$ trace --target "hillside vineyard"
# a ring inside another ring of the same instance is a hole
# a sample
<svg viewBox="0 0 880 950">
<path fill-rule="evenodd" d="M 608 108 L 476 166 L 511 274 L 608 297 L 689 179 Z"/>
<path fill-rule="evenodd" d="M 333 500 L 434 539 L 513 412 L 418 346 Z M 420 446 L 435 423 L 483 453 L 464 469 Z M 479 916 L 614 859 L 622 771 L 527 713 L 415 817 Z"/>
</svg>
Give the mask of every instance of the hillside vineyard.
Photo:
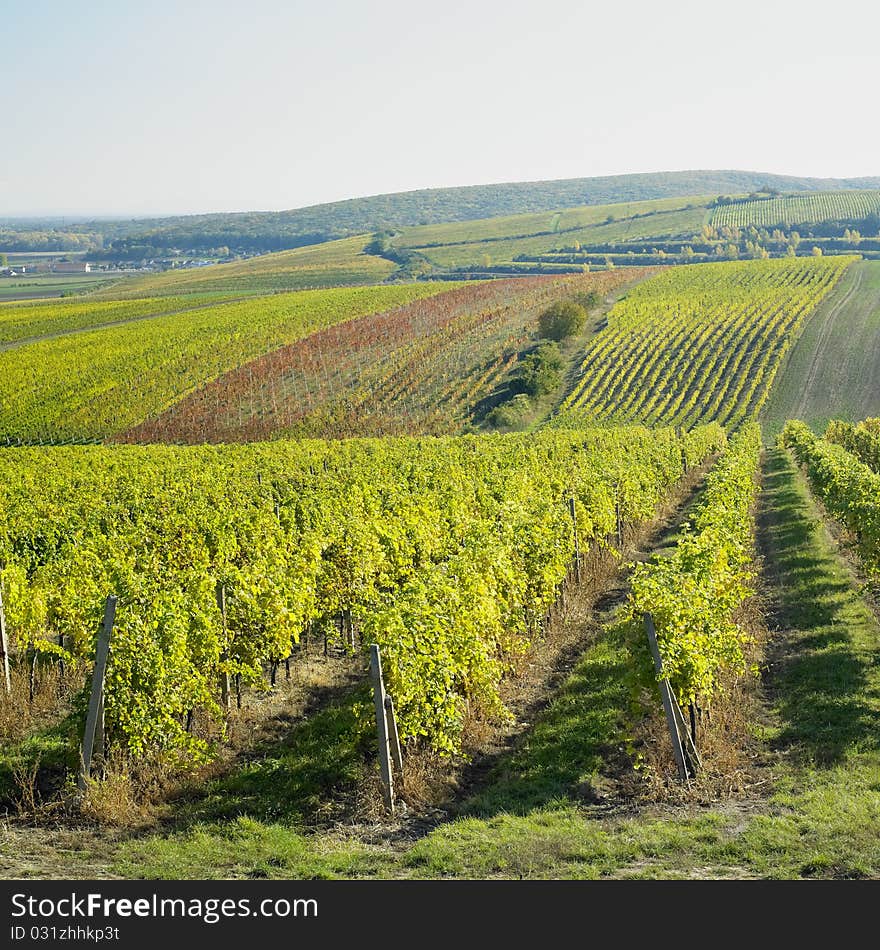
<svg viewBox="0 0 880 950">
<path fill-rule="evenodd" d="M 804 321 L 836 283 L 853 258 L 759 261 L 732 265 L 699 265 L 672 269 L 635 288 L 609 314 L 608 325 L 587 348 L 580 369 L 580 377 L 565 405 L 583 413 L 585 417 L 648 424 L 690 425 L 710 419 L 731 427 L 757 415 L 767 398 L 780 365 Z"/>
</svg>

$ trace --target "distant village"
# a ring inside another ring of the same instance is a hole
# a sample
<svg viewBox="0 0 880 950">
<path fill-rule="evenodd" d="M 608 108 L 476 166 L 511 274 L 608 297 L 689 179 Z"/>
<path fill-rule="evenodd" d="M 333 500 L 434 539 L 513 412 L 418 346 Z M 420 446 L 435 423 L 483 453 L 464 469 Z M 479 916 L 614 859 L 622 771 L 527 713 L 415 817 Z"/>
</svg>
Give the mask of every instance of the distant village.
<svg viewBox="0 0 880 950">
<path fill-rule="evenodd" d="M 62 257 L 58 258 L 48 257 L 42 259 L 23 254 L 28 259 L 22 262 L 10 261 L 0 267 L 0 278 L 12 278 L 37 275 L 70 275 L 106 272 L 111 273 L 151 272 L 210 266 L 217 261 L 206 259 L 186 258 L 146 259 L 139 261 L 115 262 L 96 262 Z"/>
</svg>

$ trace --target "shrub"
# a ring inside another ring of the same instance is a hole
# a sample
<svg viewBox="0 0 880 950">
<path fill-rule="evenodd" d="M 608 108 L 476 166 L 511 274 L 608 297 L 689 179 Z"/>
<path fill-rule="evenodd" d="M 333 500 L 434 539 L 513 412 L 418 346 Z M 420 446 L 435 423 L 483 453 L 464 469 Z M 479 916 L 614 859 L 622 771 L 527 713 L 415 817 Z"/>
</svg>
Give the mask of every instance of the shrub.
<svg viewBox="0 0 880 950">
<path fill-rule="evenodd" d="M 516 378 L 517 388 L 533 397 L 540 396 L 553 391 L 558 388 L 562 380 L 563 361 L 557 343 L 548 340 L 540 343 L 520 361 Z"/>
<path fill-rule="evenodd" d="M 572 301 L 559 301 L 542 313 L 539 319 L 539 335 L 544 338 L 559 341 L 576 334 L 582 329 L 586 321 L 587 313 L 583 305 Z"/>
<path fill-rule="evenodd" d="M 533 409 L 529 397 L 522 393 L 516 395 L 510 400 L 493 408 L 486 418 L 486 422 L 495 429 L 514 429 L 521 425 L 527 414 Z"/>
</svg>

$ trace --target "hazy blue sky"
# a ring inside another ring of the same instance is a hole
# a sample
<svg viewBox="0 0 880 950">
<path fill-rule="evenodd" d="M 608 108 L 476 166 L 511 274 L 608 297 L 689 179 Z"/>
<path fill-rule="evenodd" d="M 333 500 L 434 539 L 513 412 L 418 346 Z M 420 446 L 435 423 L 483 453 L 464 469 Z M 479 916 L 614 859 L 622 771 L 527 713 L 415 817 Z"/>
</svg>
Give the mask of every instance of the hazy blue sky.
<svg viewBox="0 0 880 950">
<path fill-rule="evenodd" d="M 880 175 L 880 131 L 874 103 L 878 78 L 878 15 L 865 0 L 668 2 L 443 0 L 437 3 L 329 0 L 170 2 L 6 1 L 0 26 L 0 215 L 66 213 L 135 214 L 287 208 L 355 196 L 437 186 L 695 168 L 737 168 L 817 176 Z"/>
</svg>

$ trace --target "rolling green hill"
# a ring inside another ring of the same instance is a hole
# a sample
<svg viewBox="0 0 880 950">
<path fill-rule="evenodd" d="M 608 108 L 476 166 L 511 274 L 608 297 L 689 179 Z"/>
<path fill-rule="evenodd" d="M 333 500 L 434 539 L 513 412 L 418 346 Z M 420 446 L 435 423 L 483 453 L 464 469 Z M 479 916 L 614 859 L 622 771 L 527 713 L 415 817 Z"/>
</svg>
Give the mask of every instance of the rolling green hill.
<svg viewBox="0 0 880 950">
<path fill-rule="evenodd" d="M 522 257 L 532 258 L 555 251 L 591 245 L 649 239 L 691 239 L 709 219 L 711 196 L 697 196 L 572 208 L 548 213 L 511 216 L 459 224 L 406 228 L 390 240 L 390 247 L 416 252 L 432 264 L 445 268 L 487 266 L 514 261 Z"/>
<path fill-rule="evenodd" d="M 699 170 L 606 176 L 549 181 L 520 182 L 418 190 L 351 199 L 287 211 L 192 216 L 135 223 L 127 240 L 161 246 L 210 247 L 221 245 L 267 250 L 314 242 L 316 236 L 339 237 L 375 231 L 388 226 L 399 227 L 471 220 L 512 214 L 541 212 L 562 208 L 704 194 L 743 194 L 761 190 L 798 191 L 880 188 L 880 178 L 846 180 L 803 178 L 737 170 L 710 171 Z"/>
<path fill-rule="evenodd" d="M 880 238 L 870 216 L 880 204 L 880 190 L 729 197 L 698 195 L 576 207 L 467 221 L 396 228 L 208 267 L 176 270 L 132 279 L 98 294 L 112 297 L 215 292 L 245 294 L 437 276 L 469 277 L 498 275 L 579 273 L 592 267 L 633 266 L 821 254 L 861 254 L 867 258 L 880 257 Z M 785 221 L 798 221 L 798 232 Z M 776 218 L 771 234 L 767 222 Z M 859 225 L 864 232 L 849 231 Z"/>
<path fill-rule="evenodd" d="M 735 170 L 693 170 L 427 189 L 357 198 L 283 211 L 257 211 L 125 220 L 16 219 L 0 218 L 0 250 L 93 250 L 111 247 L 126 259 L 154 256 L 171 247 L 196 252 L 226 246 L 240 252 L 271 252 L 379 230 L 550 211 L 566 208 L 706 194 L 746 194 L 770 189 L 778 192 L 880 189 L 880 178 L 834 179 L 805 178 Z"/>
</svg>

